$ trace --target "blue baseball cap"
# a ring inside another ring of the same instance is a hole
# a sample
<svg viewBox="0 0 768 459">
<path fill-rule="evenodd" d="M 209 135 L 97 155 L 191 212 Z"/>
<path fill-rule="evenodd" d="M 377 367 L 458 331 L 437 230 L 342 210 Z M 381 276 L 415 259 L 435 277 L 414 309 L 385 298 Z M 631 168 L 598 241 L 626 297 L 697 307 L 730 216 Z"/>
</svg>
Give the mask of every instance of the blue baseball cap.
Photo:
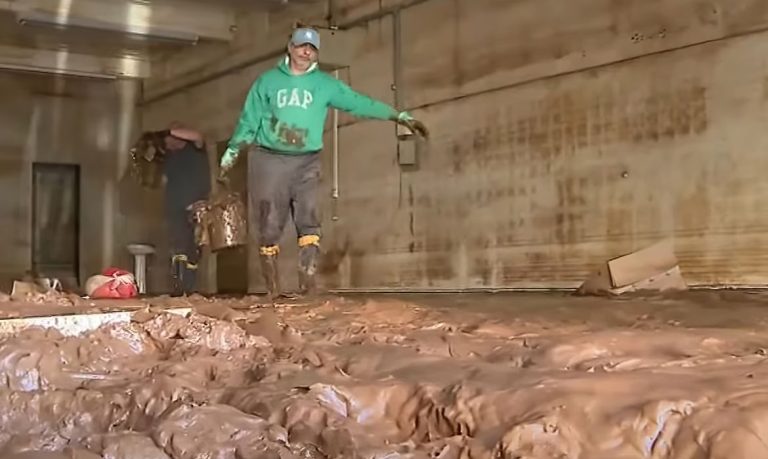
<svg viewBox="0 0 768 459">
<path fill-rule="evenodd" d="M 309 28 L 298 28 L 293 31 L 291 38 L 291 43 L 295 46 L 300 46 L 307 43 L 313 45 L 316 49 L 320 50 L 320 37 L 318 33 L 315 29 Z"/>
</svg>

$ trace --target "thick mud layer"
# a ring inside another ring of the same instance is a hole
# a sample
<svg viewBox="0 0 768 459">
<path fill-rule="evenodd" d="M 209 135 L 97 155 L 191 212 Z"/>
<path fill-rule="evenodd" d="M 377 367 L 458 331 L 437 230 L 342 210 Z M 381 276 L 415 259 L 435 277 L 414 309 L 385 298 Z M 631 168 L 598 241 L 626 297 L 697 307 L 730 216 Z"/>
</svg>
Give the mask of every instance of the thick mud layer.
<svg viewBox="0 0 768 459">
<path fill-rule="evenodd" d="M 198 310 L 187 318 L 161 312 L 140 311 L 131 324 L 107 326 L 80 337 L 65 337 L 53 330 L 29 330 L 3 341 L 0 350 L 0 457 L 29 458 L 189 459 L 310 458 L 599 458 L 750 459 L 768 455 L 768 332 L 763 331 L 768 313 L 763 295 L 690 295 L 675 298 L 625 301 L 532 295 L 331 299 L 313 304 L 269 308 L 255 307 L 252 299 L 210 302 L 201 298 L 191 301 Z"/>
</svg>

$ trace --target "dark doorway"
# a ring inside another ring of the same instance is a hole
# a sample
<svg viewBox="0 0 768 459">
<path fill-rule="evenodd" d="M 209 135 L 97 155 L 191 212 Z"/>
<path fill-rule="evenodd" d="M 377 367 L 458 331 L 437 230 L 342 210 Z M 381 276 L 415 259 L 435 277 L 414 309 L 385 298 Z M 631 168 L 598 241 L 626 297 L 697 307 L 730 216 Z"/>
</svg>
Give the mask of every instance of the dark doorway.
<svg viewBox="0 0 768 459">
<path fill-rule="evenodd" d="M 217 276 L 217 292 L 223 294 L 244 294 L 248 292 L 248 249 L 245 245 L 235 248 L 218 251 L 216 256 Z M 247 196 L 247 154 L 242 154 L 233 168 L 229 173 L 230 189 L 239 192 L 245 199 Z M 217 143 L 217 165 L 227 146 L 227 140 Z M 218 170 L 214 173 L 218 176 Z"/>
<path fill-rule="evenodd" d="M 38 275 L 45 277 L 58 278 L 65 288 L 77 288 L 80 282 L 79 265 L 80 169 L 79 165 L 41 163 L 33 163 L 32 210 L 32 268 Z"/>
</svg>

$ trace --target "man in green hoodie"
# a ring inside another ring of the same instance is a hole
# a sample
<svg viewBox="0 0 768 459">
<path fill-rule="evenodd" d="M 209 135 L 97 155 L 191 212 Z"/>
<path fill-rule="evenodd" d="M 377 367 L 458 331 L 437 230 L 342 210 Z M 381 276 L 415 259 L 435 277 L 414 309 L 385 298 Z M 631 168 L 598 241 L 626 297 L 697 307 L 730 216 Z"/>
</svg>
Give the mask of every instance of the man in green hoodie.
<svg viewBox="0 0 768 459">
<path fill-rule="evenodd" d="M 319 153 L 323 147 L 323 132 L 328 108 L 333 107 L 359 117 L 395 121 L 424 136 L 428 135 L 426 128 L 406 112 L 399 112 L 389 105 L 354 91 L 345 83 L 318 69 L 319 34 L 314 28 L 300 27 L 294 30 L 288 44 L 287 54 L 276 67 L 263 73 L 251 86 L 235 131 L 221 160 L 221 177 L 224 178 L 241 151 L 249 148 L 249 201 L 259 229 L 259 250 L 262 269 L 270 298 L 274 300 L 280 293 L 277 263 L 279 243 L 288 215 L 292 215 L 297 230 L 299 250 L 299 276 L 300 292 L 305 293 L 313 291 L 321 231 L 317 197 L 320 178 L 320 163 Z"/>
</svg>

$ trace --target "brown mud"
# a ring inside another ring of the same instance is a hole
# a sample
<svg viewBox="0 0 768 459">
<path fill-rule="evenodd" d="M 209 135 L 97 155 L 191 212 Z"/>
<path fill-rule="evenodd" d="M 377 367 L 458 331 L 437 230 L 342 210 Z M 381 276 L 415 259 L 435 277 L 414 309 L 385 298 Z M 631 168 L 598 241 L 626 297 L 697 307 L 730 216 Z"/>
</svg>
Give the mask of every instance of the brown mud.
<svg viewBox="0 0 768 459">
<path fill-rule="evenodd" d="M 463 458 L 732 459 L 768 457 L 768 294 L 725 292 L 614 300 L 557 295 L 455 295 L 328 298 L 314 303 L 262 307 L 254 297 L 226 300 L 157 298 L 137 301 L 135 319 L 131 324 L 106 326 L 80 337 L 66 337 L 53 330 L 27 330 L 0 343 L 0 458 L 218 459 L 287 458 Z M 147 307 L 194 306 L 195 312 L 186 318 Z M 5 302 L 0 309 L 17 313 L 24 306 Z M 78 305 L 58 306 L 73 311 Z"/>
</svg>

